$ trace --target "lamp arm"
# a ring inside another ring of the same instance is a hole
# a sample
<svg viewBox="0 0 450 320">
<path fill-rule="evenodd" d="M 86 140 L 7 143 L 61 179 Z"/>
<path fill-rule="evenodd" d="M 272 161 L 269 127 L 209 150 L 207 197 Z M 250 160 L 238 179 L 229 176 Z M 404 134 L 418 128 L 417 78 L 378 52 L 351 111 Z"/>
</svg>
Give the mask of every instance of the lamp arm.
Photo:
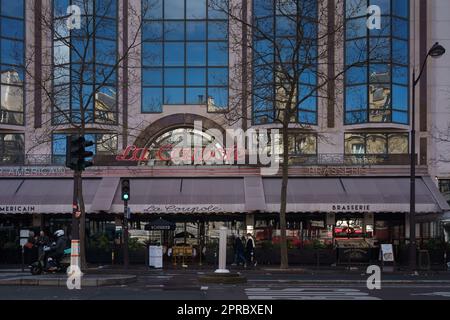
<svg viewBox="0 0 450 320">
<path fill-rule="evenodd" d="M 416 86 L 420 79 L 424 71 L 428 58 L 431 55 L 428 53 L 421 67 L 420 72 L 417 78 L 415 79 L 413 79 L 413 85 Z"/>
</svg>

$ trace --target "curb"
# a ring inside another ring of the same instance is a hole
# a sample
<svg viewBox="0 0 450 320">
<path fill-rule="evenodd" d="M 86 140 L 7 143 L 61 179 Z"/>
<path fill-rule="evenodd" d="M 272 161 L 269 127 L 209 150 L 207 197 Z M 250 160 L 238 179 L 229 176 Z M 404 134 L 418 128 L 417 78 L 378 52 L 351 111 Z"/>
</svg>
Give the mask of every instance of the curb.
<svg viewBox="0 0 450 320">
<path fill-rule="evenodd" d="M 43 279 L 25 278 L 1 279 L 0 282 L 0 286 L 47 286 L 62 287 L 66 287 L 67 278 L 57 278 L 51 279 L 47 278 Z M 121 276 L 110 278 L 99 279 L 93 278 L 82 278 L 81 283 L 81 287 L 96 287 L 118 285 L 122 285 L 132 283 L 137 281 L 137 275 L 128 275 L 126 276 Z"/>
</svg>

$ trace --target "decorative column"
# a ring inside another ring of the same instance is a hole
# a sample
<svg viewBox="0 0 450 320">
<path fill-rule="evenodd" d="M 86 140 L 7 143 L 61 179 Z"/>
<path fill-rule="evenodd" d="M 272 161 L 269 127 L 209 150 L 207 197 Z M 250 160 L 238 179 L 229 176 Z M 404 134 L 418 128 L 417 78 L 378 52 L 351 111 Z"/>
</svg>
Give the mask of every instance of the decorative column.
<svg viewBox="0 0 450 320">
<path fill-rule="evenodd" d="M 219 248 L 219 266 L 215 273 L 229 273 L 229 270 L 226 269 L 226 263 L 227 243 L 227 228 L 223 226 L 221 227 L 220 227 Z"/>
</svg>

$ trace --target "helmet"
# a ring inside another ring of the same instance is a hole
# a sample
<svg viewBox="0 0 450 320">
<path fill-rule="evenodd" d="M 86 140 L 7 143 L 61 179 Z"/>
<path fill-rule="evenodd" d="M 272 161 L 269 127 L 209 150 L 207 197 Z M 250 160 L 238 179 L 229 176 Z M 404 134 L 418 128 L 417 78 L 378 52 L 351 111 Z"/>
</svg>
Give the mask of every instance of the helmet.
<svg viewBox="0 0 450 320">
<path fill-rule="evenodd" d="M 57 237 L 60 237 L 64 235 L 64 230 L 58 230 L 53 234 Z"/>
</svg>

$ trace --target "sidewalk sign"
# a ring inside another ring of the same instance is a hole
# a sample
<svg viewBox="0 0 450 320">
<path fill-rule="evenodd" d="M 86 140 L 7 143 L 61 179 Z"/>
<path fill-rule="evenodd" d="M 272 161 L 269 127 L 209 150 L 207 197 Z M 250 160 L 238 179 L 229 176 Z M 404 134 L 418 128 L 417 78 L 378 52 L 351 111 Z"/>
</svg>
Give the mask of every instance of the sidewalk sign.
<svg viewBox="0 0 450 320">
<path fill-rule="evenodd" d="M 394 253 L 392 244 L 381 244 L 380 253 L 380 259 L 382 262 L 383 271 L 386 272 L 394 272 L 395 266 Z"/>
<path fill-rule="evenodd" d="M 381 244 L 381 252 L 380 250 L 382 261 L 385 262 L 394 262 L 393 244 Z"/>
<path fill-rule="evenodd" d="M 22 272 L 24 271 L 25 259 L 25 253 L 24 246 L 28 243 L 28 239 L 30 235 L 30 230 L 25 229 L 21 229 L 20 232 L 20 242 L 22 258 Z"/>
<path fill-rule="evenodd" d="M 163 266 L 163 247 L 161 246 L 149 246 L 149 267 L 158 268 L 162 268 Z"/>
</svg>

